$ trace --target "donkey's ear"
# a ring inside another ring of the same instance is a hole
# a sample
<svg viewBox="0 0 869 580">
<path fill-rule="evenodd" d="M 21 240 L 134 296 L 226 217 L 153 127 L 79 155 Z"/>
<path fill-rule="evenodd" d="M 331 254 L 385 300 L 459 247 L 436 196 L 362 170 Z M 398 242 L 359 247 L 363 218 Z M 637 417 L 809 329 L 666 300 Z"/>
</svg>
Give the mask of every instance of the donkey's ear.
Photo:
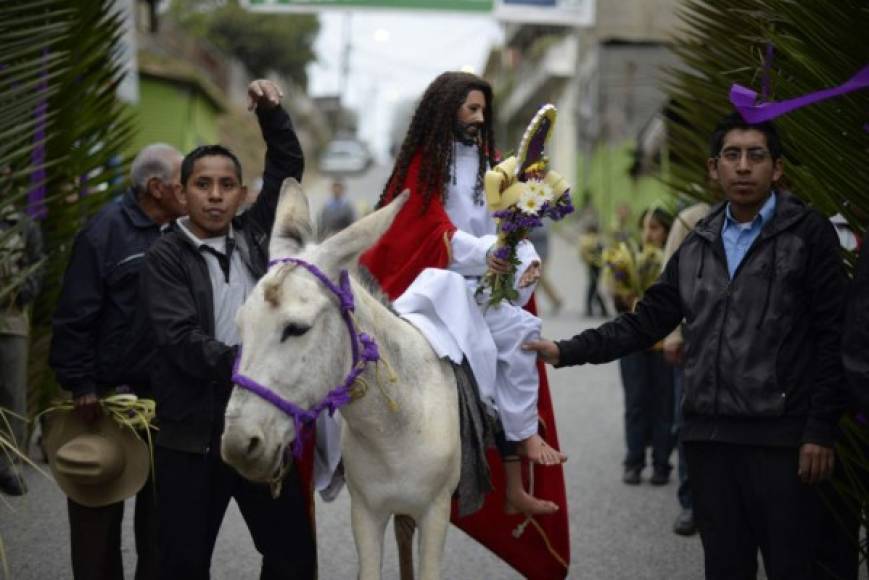
<svg viewBox="0 0 869 580">
<path fill-rule="evenodd" d="M 275 218 L 270 240 L 269 253 L 270 259 L 274 259 L 296 255 L 313 237 L 313 228 L 307 199 L 298 181 L 293 178 L 286 178 L 282 185 Z"/>
<path fill-rule="evenodd" d="M 319 260 L 328 271 L 335 273 L 342 269 L 348 269 L 355 265 L 360 254 L 375 244 L 391 225 L 396 216 L 405 204 L 410 195 L 409 190 L 405 190 L 388 205 L 362 218 L 338 233 L 330 237 L 319 246 L 318 251 Z"/>
</svg>

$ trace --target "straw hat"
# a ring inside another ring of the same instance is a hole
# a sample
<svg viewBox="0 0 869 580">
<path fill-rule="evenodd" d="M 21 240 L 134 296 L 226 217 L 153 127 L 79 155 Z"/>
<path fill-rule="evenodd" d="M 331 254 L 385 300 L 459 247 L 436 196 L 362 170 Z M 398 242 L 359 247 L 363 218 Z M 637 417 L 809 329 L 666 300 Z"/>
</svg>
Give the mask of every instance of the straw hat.
<svg viewBox="0 0 869 580">
<path fill-rule="evenodd" d="M 136 494 L 143 488 L 149 473 L 149 454 L 147 444 L 129 428 L 122 426 L 105 414 L 92 424 L 87 424 L 73 411 L 49 413 L 46 417 L 45 446 L 51 470 L 61 490 L 75 502 L 87 507 L 99 507 L 116 503 Z"/>
</svg>

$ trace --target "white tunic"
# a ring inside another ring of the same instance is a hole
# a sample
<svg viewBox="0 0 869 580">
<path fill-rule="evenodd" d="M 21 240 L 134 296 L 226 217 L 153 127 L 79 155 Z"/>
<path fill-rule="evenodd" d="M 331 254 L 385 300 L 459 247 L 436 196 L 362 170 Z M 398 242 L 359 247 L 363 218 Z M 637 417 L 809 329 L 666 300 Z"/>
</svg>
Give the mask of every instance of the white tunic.
<svg viewBox="0 0 869 580">
<path fill-rule="evenodd" d="M 517 305 L 503 303 L 496 307 L 485 307 L 486 296 L 476 297 L 475 293 L 480 279 L 487 271 L 486 254 L 496 241 L 497 226 L 486 205 L 481 191 L 479 203 L 474 198 L 478 166 L 478 148 L 457 143 L 455 151 L 455 173 L 447 185 L 446 213 L 457 229 L 451 240 L 451 261 L 447 270 L 425 269 L 394 304 L 397 311 L 425 335 L 438 355 L 459 364 L 466 356 L 476 378 L 482 399 L 499 413 L 508 440 L 524 440 L 537 432 L 537 401 L 538 379 L 535 354 L 521 351 L 521 344 L 540 335 L 540 320 Z M 540 260 L 531 243 L 526 241 L 519 246 L 519 257 L 523 263 L 518 269 L 517 280 L 532 262 Z M 533 292 L 533 286 L 520 290 L 520 304 L 527 302 Z"/>
</svg>

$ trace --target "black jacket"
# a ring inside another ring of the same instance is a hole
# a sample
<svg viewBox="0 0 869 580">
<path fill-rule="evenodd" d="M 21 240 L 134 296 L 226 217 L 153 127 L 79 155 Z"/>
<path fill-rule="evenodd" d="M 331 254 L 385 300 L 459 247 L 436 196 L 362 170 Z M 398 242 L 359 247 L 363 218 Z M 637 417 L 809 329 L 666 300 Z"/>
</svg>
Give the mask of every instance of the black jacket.
<svg viewBox="0 0 869 580">
<path fill-rule="evenodd" d="M 861 409 L 864 414 L 869 415 L 869 252 L 864 247 L 859 258 L 848 301 L 843 344 L 843 360 L 845 372 L 851 390 L 852 398 L 857 408 Z"/>
<path fill-rule="evenodd" d="M 205 453 L 216 443 L 223 426 L 223 416 L 231 389 L 231 370 L 236 349 L 215 339 L 212 287 L 207 265 L 198 247 L 182 232 L 173 227 L 147 253 L 142 281 L 142 293 L 146 315 L 157 346 L 151 376 L 157 407 L 157 417 L 160 427 L 156 443 L 165 447 L 190 452 Z M 232 221 L 237 236 L 244 236 L 244 244 L 237 245 L 244 261 L 256 279 L 266 273 L 268 244 L 282 182 L 289 176 L 301 181 L 304 165 L 302 151 L 289 117 L 283 109 L 279 108 L 258 114 L 267 149 L 262 189 L 254 205 Z"/>
<path fill-rule="evenodd" d="M 683 441 L 717 441 L 760 445 L 793 446 L 808 442 L 831 446 L 835 438 L 836 424 L 845 406 L 840 355 L 842 316 L 846 279 L 835 231 L 829 221 L 788 193 L 778 193 L 775 212 L 746 254 L 731 282 L 721 236 L 726 204 L 719 204 L 692 232 L 667 265 L 664 272 L 639 303 L 636 312 L 623 314 L 613 321 L 559 343 L 561 364 L 602 363 L 651 346 L 675 328 L 684 318 L 685 350 L 685 381 Z"/>
<path fill-rule="evenodd" d="M 119 201 L 110 202 L 95 215 L 76 236 L 65 274 L 59 299 L 53 318 L 53 331 L 49 362 L 60 385 L 76 397 L 91 393 L 101 393 L 120 384 L 130 384 L 142 390 L 141 377 L 131 376 L 125 358 L 133 335 L 131 331 L 138 305 L 139 276 L 147 249 L 160 237 L 160 227 L 140 208 L 133 190 L 128 190 Z M 147 351 L 139 354 L 147 357 Z"/>
</svg>

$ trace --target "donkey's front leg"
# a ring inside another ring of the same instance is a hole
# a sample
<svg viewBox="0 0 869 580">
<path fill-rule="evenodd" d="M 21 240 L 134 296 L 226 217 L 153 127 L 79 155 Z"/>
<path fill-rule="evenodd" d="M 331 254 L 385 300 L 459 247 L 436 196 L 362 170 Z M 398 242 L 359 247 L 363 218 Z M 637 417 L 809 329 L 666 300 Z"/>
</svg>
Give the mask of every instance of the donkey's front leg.
<svg viewBox="0 0 869 580">
<path fill-rule="evenodd" d="M 438 580 L 441 576 L 441 564 L 445 540 L 450 518 L 450 495 L 445 495 L 431 503 L 430 509 L 418 523 L 420 532 L 420 561 L 419 574 L 420 580 Z"/>
<path fill-rule="evenodd" d="M 362 500 L 351 500 L 351 523 L 359 561 L 359 580 L 380 580 L 383 551 L 383 539 L 387 522 L 390 514 L 377 513 L 369 508 Z"/>
</svg>

